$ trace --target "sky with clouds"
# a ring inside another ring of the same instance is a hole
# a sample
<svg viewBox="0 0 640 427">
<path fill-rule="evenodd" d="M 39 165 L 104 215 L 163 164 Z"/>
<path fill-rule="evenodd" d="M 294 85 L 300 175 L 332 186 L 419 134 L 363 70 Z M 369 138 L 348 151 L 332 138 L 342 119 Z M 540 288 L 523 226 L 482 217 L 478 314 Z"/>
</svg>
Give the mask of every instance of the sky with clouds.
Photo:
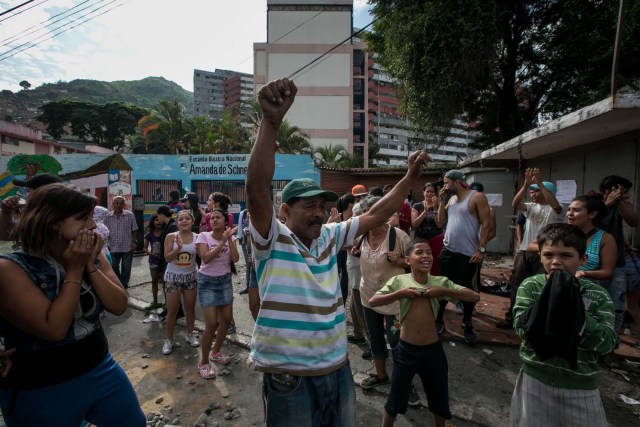
<svg viewBox="0 0 640 427">
<path fill-rule="evenodd" d="M 43 84 L 82 78 L 106 81 L 135 80 L 150 76 L 160 76 L 175 82 L 189 91 L 193 91 L 193 69 L 227 69 L 253 73 L 253 43 L 266 41 L 266 0 L 183 0 L 36 0 L 14 11 L 0 15 L 0 90 L 20 91 L 19 81 L 27 80 L 34 88 Z M 354 25 L 361 28 L 371 21 L 366 0 L 354 0 Z M 0 0 L 0 13 L 22 4 L 26 0 Z"/>
</svg>

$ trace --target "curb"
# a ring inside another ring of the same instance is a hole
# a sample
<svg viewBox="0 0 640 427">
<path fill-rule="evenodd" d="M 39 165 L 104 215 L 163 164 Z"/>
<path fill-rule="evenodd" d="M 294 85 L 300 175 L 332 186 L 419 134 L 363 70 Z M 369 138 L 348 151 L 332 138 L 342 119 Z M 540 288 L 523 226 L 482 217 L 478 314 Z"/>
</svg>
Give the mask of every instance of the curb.
<svg viewBox="0 0 640 427">
<path fill-rule="evenodd" d="M 228 334 L 225 339 L 231 343 L 240 347 L 246 350 L 250 350 L 250 343 L 251 337 L 246 335 L 242 333 L 237 332 L 233 334 Z M 149 303 L 145 301 L 129 296 L 128 306 L 138 310 L 144 312 L 146 307 Z M 204 331 L 204 323 L 196 319 L 195 322 L 194 329 L 201 333 Z M 178 324 L 182 326 L 186 326 L 184 318 L 177 319 Z"/>
</svg>

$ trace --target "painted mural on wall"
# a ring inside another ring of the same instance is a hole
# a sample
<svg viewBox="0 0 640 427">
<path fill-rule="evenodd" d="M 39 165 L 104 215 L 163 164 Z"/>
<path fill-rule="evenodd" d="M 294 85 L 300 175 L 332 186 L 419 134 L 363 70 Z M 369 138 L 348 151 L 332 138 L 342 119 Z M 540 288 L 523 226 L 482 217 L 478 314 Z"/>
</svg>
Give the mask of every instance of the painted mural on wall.
<svg viewBox="0 0 640 427">
<path fill-rule="evenodd" d="M 63 155 L 21 155 L 0 157 L 0 199 L 15 194 L 17 190 L 10 181 L 14 178 L 26 178 L 28 165 L 37 165 L 37 173 L 51 173 L 61 176 L 65 181 L 83 188 L 100 199 L 103 205 L 111 206 L 111 202 L 115 195 L 124 195 L 130 208 L 132 195 L 141 193 L 140 184 L 144 182 L 169 181 L 180 183 L 179 190 L 192 191 L 196 182 L 217 181 L 245 181 L 249 154 L 166 155 L 122 154 L 65 154 Z M 277 154 L 275 163 L 274 180 L 289 180 L 297 178 L 310 178 L 319 182 L 320 174 L 309 155 L 283 155 Z M 168 194 L 159 186 L 154 188 L 152 194 L 145 197 L 145 202 L 162 202 L 167 200 Z"/>
</svg>

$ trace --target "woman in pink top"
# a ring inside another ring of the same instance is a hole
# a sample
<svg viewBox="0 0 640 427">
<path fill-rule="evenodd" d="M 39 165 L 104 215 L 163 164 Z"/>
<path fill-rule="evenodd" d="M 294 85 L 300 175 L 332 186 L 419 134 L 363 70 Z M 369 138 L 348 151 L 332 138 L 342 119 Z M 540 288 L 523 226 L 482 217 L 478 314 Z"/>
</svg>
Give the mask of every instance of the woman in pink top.
<svg viewBox="0 0 640 427">
<path fill-rule="evenodd" d="M 228 219 L 225 211 L 216 207 L 211 212 L 210 224 L 212 231 L 199 234 L 196 243 L 197 249 L 202 261 L 197 277 L 198 289 L 198 296 L 204 317 L 205 326 L 201 341 L 201 358 L 198 367 L 201 377 L 205 379 L 215 378 L 215 372 L 210 365 L 209 360 L 225 365 L 230 362 L 230 358 L 222 354 L 220 350 L 227 333 L 227 329 L 232 317 L 232 309 L 233 293 L 230 262 L 238 262 L 239 256 L 235 239 L 237 227 L 227 228 Z M 214 334 L 215 330 L 215 342 L 211 350 Z"/>
</svg>

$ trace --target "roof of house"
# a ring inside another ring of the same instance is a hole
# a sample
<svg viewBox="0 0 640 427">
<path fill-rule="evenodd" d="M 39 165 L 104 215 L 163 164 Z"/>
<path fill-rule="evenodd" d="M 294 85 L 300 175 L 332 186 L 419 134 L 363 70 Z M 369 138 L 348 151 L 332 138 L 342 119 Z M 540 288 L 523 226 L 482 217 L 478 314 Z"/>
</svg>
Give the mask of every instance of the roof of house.
<svg viewBox="0 0 640 427">
<path fill-rule="evenodd" d="M 640 130 L 640 93 L 621 93 L 614 97 L 610 97 L 553 120 L 494 147 L 486 150 L 460 163 L 459 167 L 484 166 L 501 166 L 508 162 L 519 159 L 519 148 L 524 159 L 531 159 L 600 141 L 626 133 Z"/>
<path fill-rule="evenodd" d="M 62 175 L 59 176 L 66 180 L 76 179 L 98 175 L 107 173 L 111 170 L 121 170 L 132 171 L 133 169 L 121 154 L 115 154 L 105 158 L 97 163 L 86 169 L 81 171 L 77 171 Z"/>
</svg>

